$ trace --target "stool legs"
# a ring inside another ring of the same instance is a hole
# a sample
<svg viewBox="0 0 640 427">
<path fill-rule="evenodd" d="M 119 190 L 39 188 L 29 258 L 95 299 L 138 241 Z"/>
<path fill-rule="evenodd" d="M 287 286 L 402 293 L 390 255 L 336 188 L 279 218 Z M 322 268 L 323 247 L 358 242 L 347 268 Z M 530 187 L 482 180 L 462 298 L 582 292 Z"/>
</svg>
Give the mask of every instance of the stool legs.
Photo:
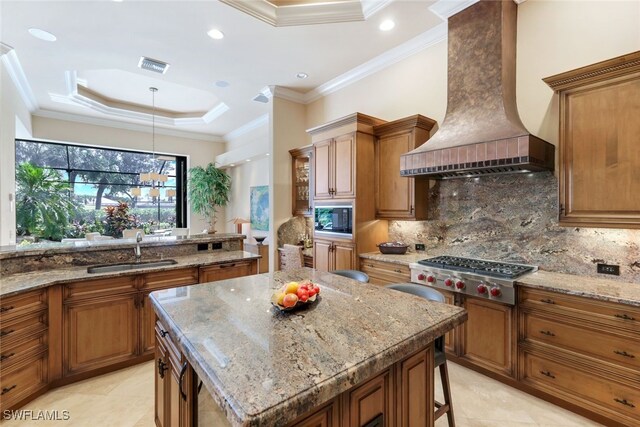
<svg viewBox="0 0 640 427">
<path fill-rule="evenodd" d="M 451 399 L 450 388 L 447 364 L 446 361 L 439 366 L 444 398 L 444 403 L 436 402 L 436 407 L 437 409 L 434 416 L 436 420 L 445 413 L 447 414 L 448 422 L 449 427 L 455 427 L 455 424 Z"/>
</svg>

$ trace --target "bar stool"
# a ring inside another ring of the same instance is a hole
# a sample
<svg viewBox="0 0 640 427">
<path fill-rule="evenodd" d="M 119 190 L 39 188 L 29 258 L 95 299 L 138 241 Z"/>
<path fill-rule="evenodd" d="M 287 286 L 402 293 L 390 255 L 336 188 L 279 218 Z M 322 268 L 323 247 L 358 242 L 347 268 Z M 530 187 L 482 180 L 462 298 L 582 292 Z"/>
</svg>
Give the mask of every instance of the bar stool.
<svg viewBox="0 0 640 427">
<path fill-rule="evenodd" d="M 366 273 L 356 270 L 334 270 L 336 271 L 331 271 L 331 273 L 338 275 L 356 280 L 360 282 L 367 283 L 369 282 L 369 277 Z"/>
<path fill-rule="evenodd" d="M 444 403 L 435 402 L 436 410 L 434 416 L 434 420 L 436 420 L 446 413 L 449 427 L 455 427 L 454 417 L 451 399 L 450 388 L 446 356 L 444 349 L 444 335 L 436 339 L 434 345 L 435 349 L 434 354 L 434 359 L 435 367 L 439 368 L 444 397 Z M 421 285 L 410 283 L 402 283 L 398 284 L 392 284 L 385 286 L 387 288 L 415 295 L 426 299 L 430 301 L 445 303 L 444 295 L 435 289 Z"/>
</svg>

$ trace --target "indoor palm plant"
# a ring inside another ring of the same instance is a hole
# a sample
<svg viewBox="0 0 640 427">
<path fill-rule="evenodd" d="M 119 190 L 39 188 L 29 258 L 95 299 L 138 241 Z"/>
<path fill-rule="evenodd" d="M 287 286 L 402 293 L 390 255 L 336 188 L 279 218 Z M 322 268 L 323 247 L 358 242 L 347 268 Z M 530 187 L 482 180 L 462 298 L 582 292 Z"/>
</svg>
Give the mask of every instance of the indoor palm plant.
<svg viewBox="0 0 640 427">
<path fill-rule="evenodd" d="M 216 211 L 218 207 L 226 206 L 229 200 L 229 195 L 231 187 L 231 177 L 223 170 L 216 167 L 214 163 L 210 163 L 205 167 L 194 167 L 189 170 L 188 189 L 188 196 L 192 207 L 195 212 L 204 216 L 208 219 L 209 227 L 207 233 L 215 233 L 216 215 Z"/>
</svg>

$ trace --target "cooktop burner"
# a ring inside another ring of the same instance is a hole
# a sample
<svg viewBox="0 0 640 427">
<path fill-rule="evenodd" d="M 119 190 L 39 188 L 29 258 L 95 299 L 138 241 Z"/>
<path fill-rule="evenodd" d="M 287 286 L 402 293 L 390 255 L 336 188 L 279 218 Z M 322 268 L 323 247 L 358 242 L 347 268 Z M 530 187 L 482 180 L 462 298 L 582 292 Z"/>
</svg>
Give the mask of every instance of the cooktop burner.
<svg viewBox="0 0 640 427">
<path fill-rule="evenodd" d="M 450 256 L 440 256 L 418 261 L 418 263 L 427 266 L 458 271 L 474 273 L 497 278 L 514 279 L 526 273 L 534 270 L 533 266 L 482 260 L 465 258 Z"/>
</svg>

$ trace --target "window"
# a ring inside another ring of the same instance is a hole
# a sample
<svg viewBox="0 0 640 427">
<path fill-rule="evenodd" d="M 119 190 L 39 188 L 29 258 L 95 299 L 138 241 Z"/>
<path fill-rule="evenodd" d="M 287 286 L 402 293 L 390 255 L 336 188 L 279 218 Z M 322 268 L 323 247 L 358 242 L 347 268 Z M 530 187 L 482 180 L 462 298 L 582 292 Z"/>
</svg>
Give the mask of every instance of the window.
<svg viewBox="0 0 640 427">
<path fill-rule="evenodd" d="M 16 173 L 17 235 L 39 235 L 45 239 L 58 240 L 65 237 L 83 237 L 88 232 L 100 232 L 104 234 L 113 234 L 105 224 L 108 209 L 126 202 L 128 209 L 127 228 L 144 228 L 150 234 L 153 230 L 177 227 L 186 227 L 186 195 L 184 191 L 186 175 L 186 157 L 156 154 L 154 162 L 152 154 L 148 153 L 26 140 L 16 140 Z M 63 206 L 66 202 L 65 215 L 57 214 L 52 204 L 49 213 L 40 213 L 36 210 L 21 211 L 19 204 L 37 197 L 46 197 L 43 193 L 56 194 L 49 200 L 60 199 Z M 160 197 L 149 197 L 150 184 L 140 182 L 139 173 L 154 172 L 167 175 L 168 179 L 160 190 Z M 34 189 L 33 182 L 27 183 L 29 173 L 25 174 L 25 163 L 33 164 L 30 174 L 40 173 L 44 191 L 26 194 Z M 141 196 L 134 196 L 133 188 L 141 188 Z"/>
</svg>

